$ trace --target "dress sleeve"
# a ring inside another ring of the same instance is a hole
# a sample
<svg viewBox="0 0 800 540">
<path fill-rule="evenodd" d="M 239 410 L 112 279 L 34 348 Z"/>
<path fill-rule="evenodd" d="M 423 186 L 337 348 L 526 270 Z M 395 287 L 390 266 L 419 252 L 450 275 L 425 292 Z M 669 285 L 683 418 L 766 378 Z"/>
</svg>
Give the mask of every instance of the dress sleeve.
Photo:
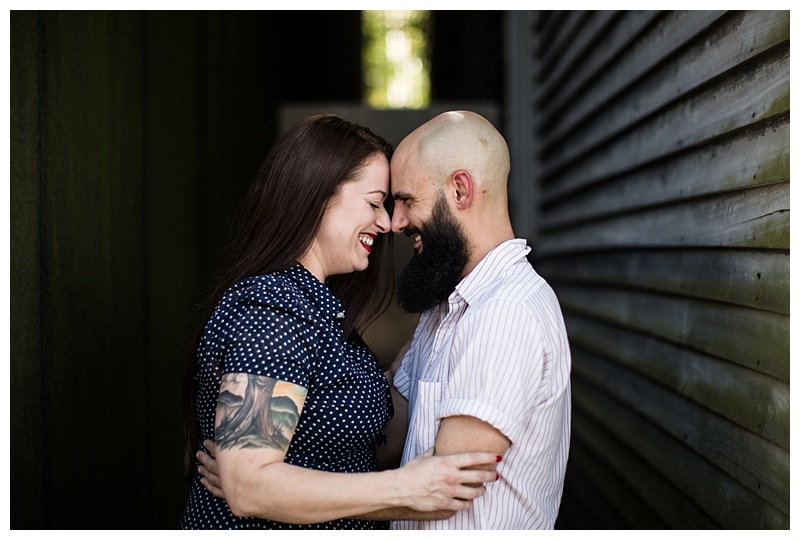
<svg viewBox="0 0 800 540">
<path fill-rule="evenodd" d="M 438 409 L 437 420 L 449 416 L 463 415 L 472 416 L 489 423 L 512 441 L 519 440 L 537 403 L 545 400 L 548 389 L 549 368 L 541 325 L 525 307 L 514 301 L 496 300 L 479 307 L 460 321 L 449 357 L 450 375 L 443 392 L 442 406 Z"/>
<path fill-rule="evenodd" d="M 269 377 L 309 388 L 311 378 L 315 370 L 317 335 L 314 322 L 305 315 L 306 311 L 292 294 L 269 289 L 255 287 L 242 293 L 229 306 L 221 322 L 227 335 L 223 373 L 245 373 Z"/>
</svg>

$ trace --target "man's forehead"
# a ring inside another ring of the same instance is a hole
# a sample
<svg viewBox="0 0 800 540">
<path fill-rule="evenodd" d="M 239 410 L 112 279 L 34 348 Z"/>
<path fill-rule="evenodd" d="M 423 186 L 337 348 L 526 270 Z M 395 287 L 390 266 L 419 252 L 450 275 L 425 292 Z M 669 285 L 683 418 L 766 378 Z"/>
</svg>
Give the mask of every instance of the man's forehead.
<svg viewBox="0 0 800 540">
<path fill-rule="evenodd" d="M 419 173 L 419 171 L 407 170 L 403 170 L 397 171 L 393 170 L 390 181 L 391 185 L 391 191 L 395 199 L 417 199 L 425 195 L 427 184 Z"/>
<path fill-rule="evenodd" d="M 408 183 L 404 183 L 398 180 L 393 179 L 391 185 L 391 190 L 392 194 L 395 199 L 409 199 L 416 198 L 415 190 Z"/>
<path fill-rule="evenodd" d="M 420 159 L 417 136 L 416 132 L 408 136 L 399 146 L 393 157 L 390 165 L 391 171 L 391 191 L 396 199 L 417 199 L 425 196 L 430 187 L 428 181 L 430 170 Z"/>
<path fill-rule="evenodd" d="M 407 196 L 413 190 L 413 186 L 416 182 L 413 179 L 414 173 L 407 161 L 393 161 L 391 164 L 391 175 L 390 179 L 391 185 L 391 190 L 395 197 L 398 197 L 400 193 Z"/>
</svg>

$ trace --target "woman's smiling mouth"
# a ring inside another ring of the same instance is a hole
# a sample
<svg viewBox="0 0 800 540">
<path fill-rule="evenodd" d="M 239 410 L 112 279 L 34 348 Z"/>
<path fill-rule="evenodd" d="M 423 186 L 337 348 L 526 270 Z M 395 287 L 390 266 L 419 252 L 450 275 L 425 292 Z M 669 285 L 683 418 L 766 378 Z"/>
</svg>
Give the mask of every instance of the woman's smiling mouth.
<svg viewBox="0 0 800 540">
<path fill-rule="evenodd" d="M 377 236 L 371 233 L 361 233 L 358 237 L 361 244 L 367 251 L 371 253 L 374 240 Z"/>
</svg>

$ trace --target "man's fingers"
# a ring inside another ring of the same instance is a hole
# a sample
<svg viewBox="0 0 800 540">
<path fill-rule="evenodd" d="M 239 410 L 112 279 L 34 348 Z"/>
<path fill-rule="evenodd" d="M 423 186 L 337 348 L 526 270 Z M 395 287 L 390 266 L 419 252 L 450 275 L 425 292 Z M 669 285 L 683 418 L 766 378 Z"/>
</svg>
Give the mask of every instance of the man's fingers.
<svg viewBox="0 0 800 540">
<path fill-rule="evenodd" d="M 213 495 L 218 498 L 224 498 L 224 494 L 222 490 L 218 488 L 213 485 L 205 478 L 201 477 L 200 481 L 207 490 Z"/>
<path fill-rule="evenodd" d="M 218 486 L 222 486 L 218 475 L 214 473 L 205 467 L 201 466 L 197 470 L 201 477 L 206 480 L 213 485 Z"/>
<path fill-rule="evenodd" d="M 204 446 L 208 451 L 210 455 L 216 457 L 217 449 L 217 445 L 211 440 L 204 440 L 203 444 Z"/>
<path fill-rule="evenodd" d="M 197 457 L 204 467 L 213 474 L 216 475 L 219 473 L 216 460 L 212 457 L 203 452 L 197 452 Z"/>
</svg>

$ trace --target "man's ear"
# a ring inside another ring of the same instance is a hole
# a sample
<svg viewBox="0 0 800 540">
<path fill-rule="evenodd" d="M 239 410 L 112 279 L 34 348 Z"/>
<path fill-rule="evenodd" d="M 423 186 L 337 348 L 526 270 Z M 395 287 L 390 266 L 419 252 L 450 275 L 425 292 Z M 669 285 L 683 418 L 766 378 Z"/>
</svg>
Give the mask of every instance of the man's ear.
<svg viewBox="0 0 800 540">
<path fill-rule="evenodd" d="M 464 170 L 457 170 L 451 177 L 452 188 L 454 189 L 454 195 L 456 207 L 459 209 L 466 209 L 471 205 L 474 193 L 474 185 L 470 174 Z"/>
</svg>

